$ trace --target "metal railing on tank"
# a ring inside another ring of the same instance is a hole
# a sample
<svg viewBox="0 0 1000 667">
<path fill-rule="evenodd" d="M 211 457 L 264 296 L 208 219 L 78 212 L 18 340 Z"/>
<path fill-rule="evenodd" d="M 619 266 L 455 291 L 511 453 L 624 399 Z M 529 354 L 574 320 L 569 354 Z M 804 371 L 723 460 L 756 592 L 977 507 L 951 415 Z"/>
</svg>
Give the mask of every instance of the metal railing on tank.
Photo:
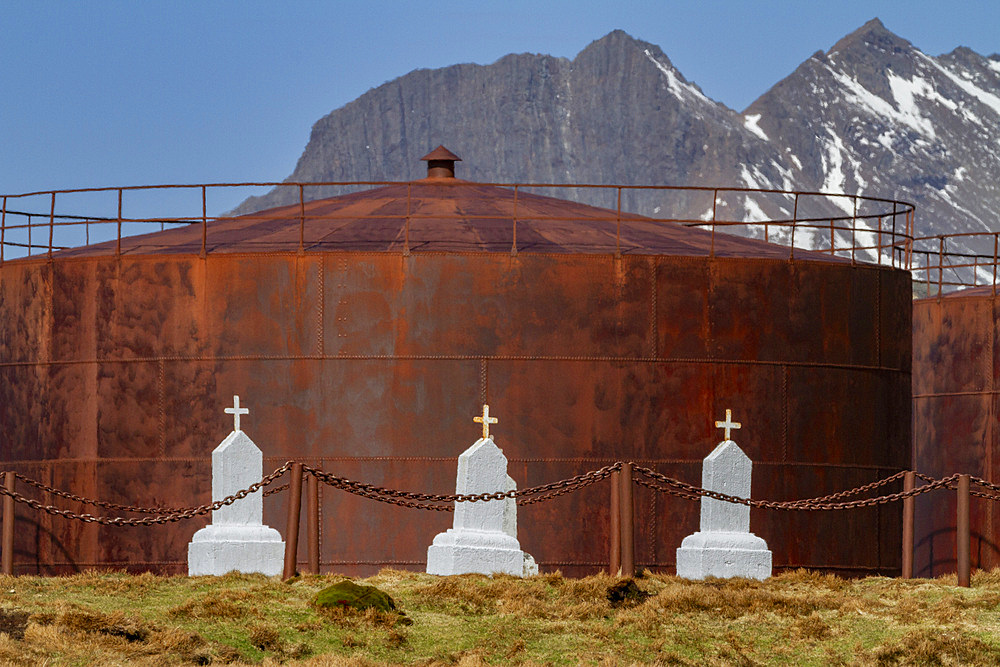
<svg viewBox="0 0 1000 667">
<path fill-rule="evenodd" d="M 998 264 L 1000 245 L 1000 232 L 967 232 L 914 238 L 911 268 L 914 281 L 914 297 L 919 298 L 934 298 L 970 289 L 981 289 L 995 296 L 997 292 Z"/>
<path fill-rule="evenodd" d="M 720 241 L 735 236 L 768 242 L 775 257 L 808 259 L 818 253 L 852 261 L 910 269 L 915 206 L 905 202 L 858 195 L 749 188 L 522 183 L 482 183 L 455 180 L 447 188 L 502 188 L 491 193 L 493 210 L 427 210 L 424 194 L 441 183 L 373 181 L 305 183 L 250 182 L 246 183 L 142 186 L 47 191 L 3 196 L 0 205 L 0 261 L 77 256 L 159 254 L 169 244 L 169 252 L 205 255 L 220 252 L 300 252 L 355 249 L 409 253 L 433 250 L 524 253 L 553 251 L 552 238 L 561 235 L 578 239 L 562 246 L 558 252 L 655 254 L 648 241 L 669 224 L 707 231 L 694 254 L 738 254 L 738 246 L 720 252 Z M 388 187 L 397 188 L 381 209 L 320 204 L 324 198 Z M 336 224 L 361 222 L 361 237 L 346 237 Z M 428 223 L 455 221 L 452 225 L 437 225 L 433 241 L 427 238 Z M 184 229 L 168 239 L 149 233 Z M 266 232 L 256 236 L 237 232 L 255 227 Z M 475 226 L 478 236 L 461 235 L 464 227 Z M 559 203 L 568 201 L 594 208 L 566 207 Z"/>
</svg>

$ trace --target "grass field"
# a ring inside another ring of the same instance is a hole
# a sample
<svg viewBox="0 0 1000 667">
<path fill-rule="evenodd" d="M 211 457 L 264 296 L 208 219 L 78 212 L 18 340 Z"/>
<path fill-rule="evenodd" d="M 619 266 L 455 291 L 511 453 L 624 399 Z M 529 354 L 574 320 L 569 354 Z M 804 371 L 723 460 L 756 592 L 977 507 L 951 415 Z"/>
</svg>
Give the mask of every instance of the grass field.
<svg viewBox="0 0 1000 667">
<path fill-rule="evenodd" d="M 842 579 L 804 571 L 782 574 L 762 583 L 744 580 L 689 582 L 665 575 L 640 575 L 631 586 L 606 575 L 573 580 L 553 573 L 528 579 L 471 575 L 451 578 L 387 570 L 359 582 L 374 585 L 392 595 L 403 615 L 319 610 L 310 603 L 317 592 L 342 576 L 304 576 L 287 583 L 254 575 L 229 575 L 219 578 L 87 573 L 64 578 L 0 577 L 0 663 L 63 665 L 120 664 L 237 664 L 374 665 L 587 664 L 772 665 L 1000 665 L 1000 571 L 974 574 L 972 589 L 957 588 L 954 580 Z"/>
</svg>

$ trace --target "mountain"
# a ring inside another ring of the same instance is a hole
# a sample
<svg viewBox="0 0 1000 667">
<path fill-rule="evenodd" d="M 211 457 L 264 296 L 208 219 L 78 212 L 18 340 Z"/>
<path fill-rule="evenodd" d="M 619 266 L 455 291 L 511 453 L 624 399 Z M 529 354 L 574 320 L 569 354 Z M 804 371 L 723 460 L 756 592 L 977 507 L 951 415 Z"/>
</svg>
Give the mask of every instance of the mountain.
<svg viewBox="0 0 1000 667">
<path fill-rule="evenodd" d="M 964 47 L 935 58 L 927 56 L 874 19 L 838 42 L 827 53 L 817 53 L 753 103 L 745 112 L 773 145 L 783 148 L 793 181 L 799 188 L 903 198 L 918 204 L 918 234 L 925 235 L 955 232 L 979 232 L 1000 229 L 996 212 L 1000 197 L 1000 56 L 985 58 Z"/>
<path fill-rule="evenodd" d="M 709 98 L 679 73 L 659 47 L 615 31 L 588 46 L 572 60 L 542 55 L 509 55 L 490 65 L 459 65 L 433 70 L 417 70 L 380 86 L 318 121 L 289 181 L 389 180 L 422 178 L 424 166 L 418 158 L 442 143 L 463 157 L 459 177 L 477 181 L 514 182 L 660 184 L 680 185 L 731 183 L 734 164 L 774 162 L 774 148 L 744 128 L 743 116 Z M 238 213 L 292 202 L 298 193 L 286 188 L 247 201 Z M 312 188 L 310 197 L 325 196 L 336 191 Z M 700 214 L 710 207 L 709 199 L 698 204 Z M 685 210 L 685 202 L 672 202 L 673 209 Z M 770 168 L 767 175 L 780 179 L 779 172 Z M 653 210 L 658 203 L 641 206 Z"/>
<path fill-rule="evenodd" d="M 873 19 L 825 52 L 818 52 L 740 113 L 712 100 L 677 70 L 660 48 L 616 30 L 589 45 L 572 60 L 544 55 L 511 54 L 490 65 L 458 65 L 432 70 L 417 70 L 377 87 L 318 121 L 289 181 L 296 182 L 415 179 L 424 176 L 420 156 L 442 143 L 465 158 L 458 176 L 476 181 L 723 186 L 826 191 L 903 199 L 918 205 L 918 235 L 989 230 L 998 226 L 995 212 L 1000 204 L 1000 56 L 983 57 L 964 47 L 937 57 L 929 57 Z M 711 196 L 679 197 L 656 193 L 630 198 L 623 206 L 638 213 L 694 219 L 711 214 Z M 790 214 L 791 203 L 785 198 L 762 197 L 735 202 L 729 218 L 751 220 Z M 245 212 L 293 202 L 298 193 L 286 187 L 246 201 L 235 212 Z M 851 200 L 831 199 L 818 206 L 826 215 L 844 214 Z M 309 199 L 341 192 L 335 188 L 310 188 Z M 597 195 L 582 193 L 578 199 L 606 205 Z"/>
</svg>

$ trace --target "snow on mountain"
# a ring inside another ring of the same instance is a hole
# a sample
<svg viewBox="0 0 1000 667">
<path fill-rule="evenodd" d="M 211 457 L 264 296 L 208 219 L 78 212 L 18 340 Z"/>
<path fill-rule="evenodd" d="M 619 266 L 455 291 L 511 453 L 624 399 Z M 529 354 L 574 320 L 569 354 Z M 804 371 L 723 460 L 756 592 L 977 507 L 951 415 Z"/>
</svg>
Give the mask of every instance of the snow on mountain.
<svg viewBox="0 0 1000 667">
<path fill-rule="evenodd" d="M 874 19 L 824 53 L 817 53 L 751 105 L 746 114 L 759 114 L 758 125 L 775 144 L 793 147 L 803 166 L 793 170 L 797 187 L 899 198 L 917 203 L 917 233 L 923 235 L 957 232 L 989 232 L 999 228 L 996 212 L 1000 199 L 996 183 L 1000 170 L 1000 57 L 985 58 L 964 47 L 938 57 L 927 56 Z M 992 239 L 968 239 L 965 247 L 992 250 Z"/>
</svg>

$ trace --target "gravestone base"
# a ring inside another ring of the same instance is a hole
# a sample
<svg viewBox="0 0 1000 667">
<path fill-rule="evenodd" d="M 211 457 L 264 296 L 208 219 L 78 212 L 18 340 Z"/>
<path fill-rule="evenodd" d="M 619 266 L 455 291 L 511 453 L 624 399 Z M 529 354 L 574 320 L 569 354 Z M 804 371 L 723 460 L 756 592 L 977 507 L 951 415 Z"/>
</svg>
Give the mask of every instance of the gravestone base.
<svg viewBox="0 0 1000 667">
<path fill-rule="evenodd" d="M 220 576 L 232 571 L 244 573 L 259 573 L 269 576 L 281 575 L 283 568 L 285 544 L 277 530 L 263 525 L 213 525 L 200 529 L 194 535 L 188 549 L 188 571 L 191 576 L 213 575 Z"/>
<path fill-rule="evenodd" d="M 676 562 L 677 576 L 688 579 L 699 580 L 710 576 L 721 578 L 739 577 L 763 580 L 771 576 L 772 568 L 772 554 L 763 539 L 749 532 L 719 532 L 697 532 L 684 538 L 681 547 L 676 550 Z"/>
<path fill-rule="evenodd" d="M 499 573 L 521 576 L 530 576 L 537 574 L 538 570 L 533 558 L 522 551 L 517 539 L 503 532 L 495 531 L 480 531 L 451 529 L 437 535 L 428 549 L 428 558 L 426 572 L 430 574 L 449 575 L 472 573 L 490 574 Z"/>
</svg>

